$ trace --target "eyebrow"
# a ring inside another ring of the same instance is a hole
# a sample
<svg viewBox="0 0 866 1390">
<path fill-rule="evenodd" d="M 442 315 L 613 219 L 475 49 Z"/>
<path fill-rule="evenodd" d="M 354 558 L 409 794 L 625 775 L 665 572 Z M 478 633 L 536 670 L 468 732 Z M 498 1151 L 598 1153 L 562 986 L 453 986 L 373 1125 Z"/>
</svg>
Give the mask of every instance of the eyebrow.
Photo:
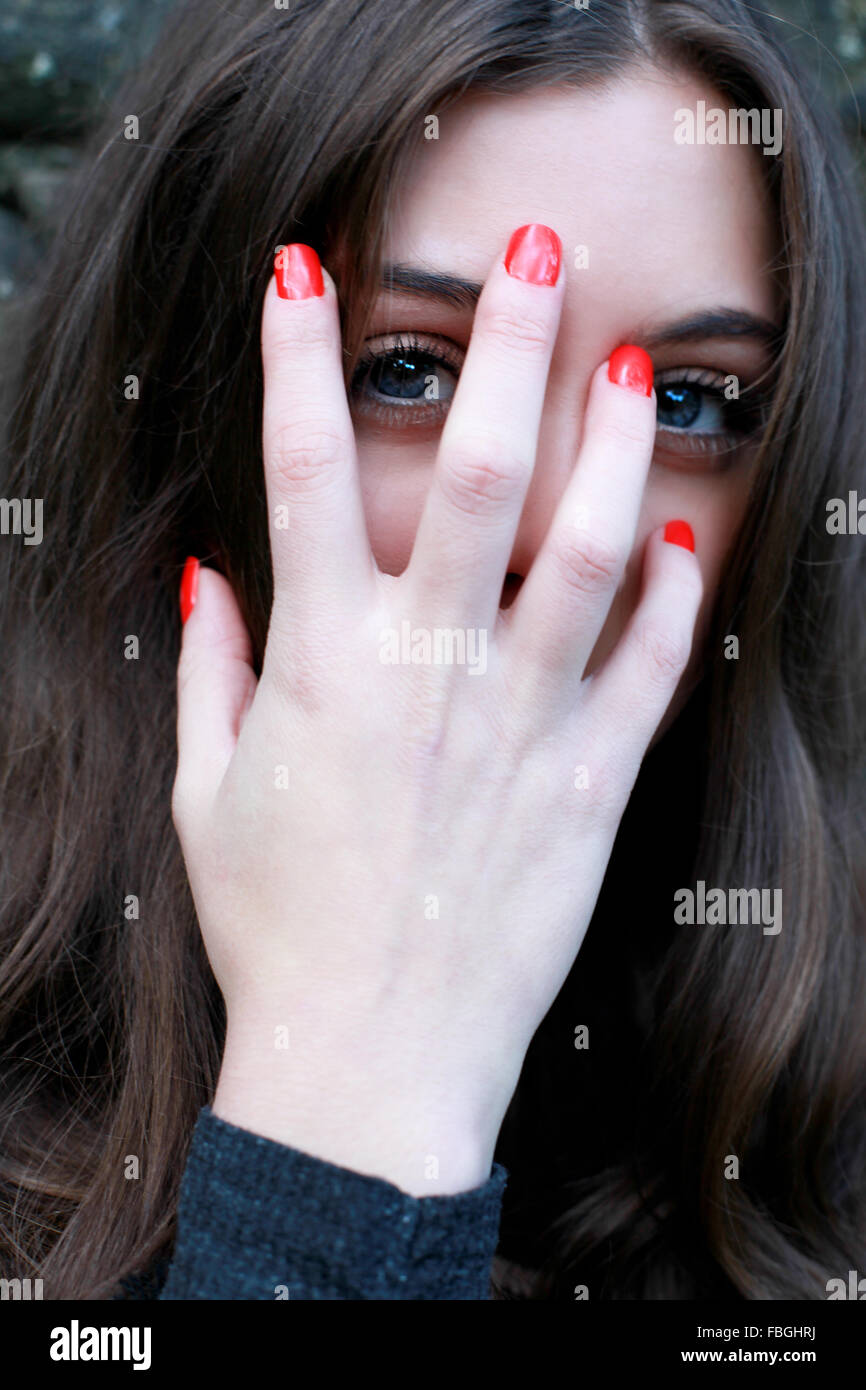
<svg viewBox="0 0 866 1390">
<path fill-rule="evenodd" d="M 638 334 L 647 350 L 664 346 L 676 342 L 704 340 L 719 338 L 744 338 L 757 341 L 773 349 L 778 349 L 784 336 L 784 328 L 752 312 L 724 307 L 700 311 L 671 323 L 648 329 L 645 333 Z"/>
<path fill-rule="evenodd" d="M 678 342 L 725 338 L 744 338 L 758 341 L 773 349 L 779 348 L 785 329 L 750 311 L 720 307 L 694 313 L 679 320 L 638 332 L 623 341 L 640 340 L 647 350 Z M 462 310 L 475 309 L 484 285 L 443 271 L 430 271 L 406 264 L 388 263 L 382 269 L 381 288 L 444 303 Z"/>
<path fill-rule="evenodd" d="M 384 289 L 401 291 L 409 295 L 429 299 L 435 299 L 462 309 L 474 309 L 482 291 L 482 284 L 440 271 L 428 271 L 411 265 L 386 263 L 382 270 L 381 285 Z"/>
</svg>

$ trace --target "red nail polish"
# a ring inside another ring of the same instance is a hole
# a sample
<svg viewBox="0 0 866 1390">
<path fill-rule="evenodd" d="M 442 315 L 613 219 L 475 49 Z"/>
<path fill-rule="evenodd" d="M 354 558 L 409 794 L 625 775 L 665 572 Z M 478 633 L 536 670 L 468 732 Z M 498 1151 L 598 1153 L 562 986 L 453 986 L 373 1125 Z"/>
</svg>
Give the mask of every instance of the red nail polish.
<svg viewBox="0 0 866 1390">
<path fill-rule="evenodd" d="M 283 247 L 275 256 L 274 267 L 279 297 L 293 300 L 322 296 L 324 292 L 324 285 L 319 257 L 313 248 L 304 244 L 292 244 Z"/>
<path fill-rule="evenodd" d="M 652 393 L 654 374 L 651 358 L 642 348 L 634 345 L 626 345 L 618 348 L 611 354 L 608 367 L 608 376 L 610 381 L 638 392 L 649 397 Z"/>
<path fill-rule="evenodd" d="M 695 546 L 693 531 L 689 524 L 683 520 L 673 520 L 667 523 L 664 533 L 664 541 L 675 544 L 694 552 Z"/>
<path fill-rule="evenodd" d="M 516 230 L 510 239 L 505 258 L 505 269 L 514 277 L 533 284 L 554 286 L 558 279 L 561 262 L 562 244 L 556 232 L 543 224 L 528 224 Z"/>
<path fill-rule="evenodd" d="M 180 587 L 180 608 L 183 625 L 185 624 L 196 603 L 200 565 L 197 558 L 191 556 L 186 559 Z"/>
</svg>

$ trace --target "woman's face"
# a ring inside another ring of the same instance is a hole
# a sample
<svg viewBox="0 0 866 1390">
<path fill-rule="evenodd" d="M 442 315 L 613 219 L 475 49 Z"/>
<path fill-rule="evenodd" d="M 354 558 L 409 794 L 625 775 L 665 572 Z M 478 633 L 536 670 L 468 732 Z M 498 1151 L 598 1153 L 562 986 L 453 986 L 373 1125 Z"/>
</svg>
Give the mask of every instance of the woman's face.
<svg viewBox="0 0 866 1390">
<path fill-rule="evenodd" d="M 548 224 L 561 235 L 567 283 L 563 313 L 548 380 L 536 464 L 508 568 L 525 577 L 541 545 L 577 457 L 590 374 L 621 343 L 642 345 L 652 356 L 658 405 L 657 443 L 627 574 L 586 670 L 592 672 L 614 645 L 637 601 L 643 545 L 650 531 L 676 517 L 690 522 L 706 588 L 692 658 L 660 731 L 671 722 L 696 679 L 700 650 L 726 554 L 743 516 L 751 475 L 749 431 L 755 432 L 752 383 L 764 384 L 771 352 L 758 320 L 776 323 L 780 304 L 767 267 L 775 252 L 775 228 L 761 176 L 759 147 L 674 143 L 675 112 L 700 100 L 727 109 L 731 103 L 690 76 L 674 77 L 651 70 L 599 91 L 549 88 L 513 96 L 469 95 L 440 117 L 438 140 L 424 140 L 407 181 L 398 188 L 384 258 L 392 266 L 481 284 L 515 228 L 530 221 Z M 393 354 L 355 373 L 351 395 L 370 540 L 380 568 L 395 575 L 406 567 L 433 469 L 442 424 L 472 329 L 472 295 L 440 295 L 418 286 L 381 291 L 364 352 Z M 725 324 L 690 322 L 721 312 L 742 316 Z M 427 399 L 432 376 L 440 399 Z"/>
</svg>

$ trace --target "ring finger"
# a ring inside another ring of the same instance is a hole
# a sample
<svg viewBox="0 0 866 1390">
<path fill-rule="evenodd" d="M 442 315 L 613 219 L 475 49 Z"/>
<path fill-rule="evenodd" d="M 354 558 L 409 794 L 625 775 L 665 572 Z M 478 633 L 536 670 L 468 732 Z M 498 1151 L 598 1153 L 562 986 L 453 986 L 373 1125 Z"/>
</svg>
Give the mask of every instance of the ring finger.
<svg viewBox="0 0 866 1390">
<path fill-rule="evenodd" d="M 541 548 L 510 612 L 508 642 L 521 696 L 535 705 L 538 699 L 573 705 L 587 664 L 621 582 L 633 545 L 655 438 L 656 408 L 651 359 L 641 348 L 630 346 L 617 349 L 596 371 L 592 379 L 577 462 Z"/>
</svg>

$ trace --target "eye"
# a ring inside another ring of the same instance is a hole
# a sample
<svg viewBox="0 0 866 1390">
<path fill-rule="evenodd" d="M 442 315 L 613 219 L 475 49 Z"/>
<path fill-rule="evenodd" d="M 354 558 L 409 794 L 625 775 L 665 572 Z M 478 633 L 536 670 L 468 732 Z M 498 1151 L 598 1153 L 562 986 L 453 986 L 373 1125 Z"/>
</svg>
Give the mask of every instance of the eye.
<svg viewBox="0 0 866 1390">
<path fill-rule="evenodd" d="M 671 369 L 655 377 L 657 401 L 657 448 L 670 453 L 728 455 L 724 462 L 733 462 L 735 450 L 759 430 L 764 418 L 767 396 L 756 388 L 739 385 L 733 376 L 703 369 Z"/>
<path fill-rule="evenodd" d="M 401 426 L 442 422 L 455 389 L 465 352 L 447 339 L 410 333 L 386 335 L 368 340 L 351 380 L 350 391 L 353 407 L 360 414 L 372 417 L 387 425 Z"/>
</svg>

